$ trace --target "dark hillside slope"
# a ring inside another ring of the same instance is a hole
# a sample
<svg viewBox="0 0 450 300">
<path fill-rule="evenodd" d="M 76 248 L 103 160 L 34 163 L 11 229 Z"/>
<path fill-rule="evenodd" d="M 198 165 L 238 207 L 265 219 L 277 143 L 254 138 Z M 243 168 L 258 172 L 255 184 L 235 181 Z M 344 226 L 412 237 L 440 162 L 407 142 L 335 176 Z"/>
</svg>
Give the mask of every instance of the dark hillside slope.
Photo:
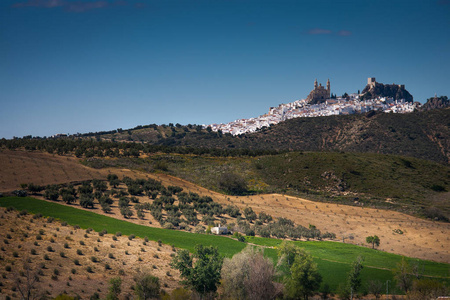
<svg viewBox="0 0 450 300">
<path fill-rule="evenodd" d="M 183 146 L 218 148 L 237 148 L 275 150 L 320 151 L 367 152 L 410 156 L 448 164 L 450 160 L 450 109 L 439 109 L 429 111 L 406 114 L 389 114 L 378 112 L 370 112 L 364 115 L 331 116 L 325 117 L 291 119 L 255 133 L 234 137 L 227 135 L 220 135 L 214 132 L 197 134 L 186 134 L 182 139 L 168 138 L 159 141 L 160 144 Z"/>
</svg>

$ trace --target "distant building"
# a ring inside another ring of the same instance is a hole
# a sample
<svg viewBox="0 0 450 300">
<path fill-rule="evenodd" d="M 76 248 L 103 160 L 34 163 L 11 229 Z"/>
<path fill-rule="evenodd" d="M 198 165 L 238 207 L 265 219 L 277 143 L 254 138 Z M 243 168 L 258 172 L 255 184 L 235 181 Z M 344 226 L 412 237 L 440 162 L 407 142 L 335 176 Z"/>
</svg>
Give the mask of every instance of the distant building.
<svg viewBox="0 0 450 300">
<path fill-rule="evenodd" d="M 211 233 L 216 234 L 228 234 L 228 230 L 227 227 L 222 227 L 219 223 L 219 226 L 217 227 L 212 227 L 211 229 Z"/>
<path fill-rule="evenodd" d="M 317 78 L 314 83 L 314 88 L 310 93 L 307 98 L 306 101 L 311 104 L 315 104 L 325 102 L 325 100 L 330 98 L 331 94 L 330 86 L 330 82 L 328 78 L 326 89 L 320 84 L 318 86 Z"/>
</svg>

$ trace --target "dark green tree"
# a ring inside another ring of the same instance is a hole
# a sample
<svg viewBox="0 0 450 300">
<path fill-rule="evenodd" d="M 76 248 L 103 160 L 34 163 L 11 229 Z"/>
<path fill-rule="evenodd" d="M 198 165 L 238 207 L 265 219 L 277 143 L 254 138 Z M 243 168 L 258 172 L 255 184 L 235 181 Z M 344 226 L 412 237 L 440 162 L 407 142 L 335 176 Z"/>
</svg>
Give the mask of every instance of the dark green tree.
<svg viewBox="0 0 450 300">
<path fill-rule="evenodd" d="M 378 247 L 380 243 L 380 240 L 378 236 L 376 235 L 372 236 L 370 236 L 366 237 L 366 242 L 370 244 L 371 243 L 372 245 L 373 250 L 376 244 L 377 248 Z"/>
<path fill-rule="evenodd" d="M 181 276 L 183 279 L 182 283 L 191 288 L 203 296 L 210 293 L 215 293 L 217 290 L 217 286 L 220 280 L 220 275 L 223 259 L 219 254 L 217 247 L 210 246 L 196 245 L 193 255 L 190 255 L 189 250 L 180 250 L 171 262 L 171 267 L 180 271 Z"/>
<path fill-rule="evenodd" d="M 224 173 L 220 178 L 218 183 L 220 188 L 233 195 L 241 195 L 246 193 L 247 191 L 247 185 L 244 179 L 240 175 L 233 173 Z"/>
<path fill-rule="evenodd" d="M 353 299 L 353 295 L 357 292 L 361 285 L 361 279 L 360 275 L 361 271 L 363 268 L 362 262 L 365 261 L 363 257 L 359 256 L 352 264 L 350 271 L 348 274 L 347 279 L 347 284 L 350 291 L 351 299 Z"/>
<path fill-rule="evenodd" d="M 307 300 L 316 290 L 318 290 L 322 281 L 322 277 L 318 271 L 317 265 L 309 254 L 291 243 L 283 242 L 278 251 L 279 259 L 279 264 L 284 270 L 286 274 L 285 291 L 286 296 L 293 299 L 303 299 Z"/>
</svg>

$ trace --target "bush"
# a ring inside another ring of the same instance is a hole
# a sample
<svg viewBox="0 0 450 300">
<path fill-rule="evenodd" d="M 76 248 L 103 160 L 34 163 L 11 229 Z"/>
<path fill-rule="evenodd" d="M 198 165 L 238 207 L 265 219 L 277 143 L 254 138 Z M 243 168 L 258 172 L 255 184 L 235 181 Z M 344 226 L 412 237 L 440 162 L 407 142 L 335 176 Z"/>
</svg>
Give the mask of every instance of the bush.
<svg viewBox="0 0 450 300">
<path fill-rule="evenodd" d="M 245 181 L 240 175 L 233 173 L 224 173 L 220 178 L 218 184 L 219 188 L 223 190 L 232 195 L 242 195 L 246 193 L 247 191 L 247 185 Z"/>
</svg>

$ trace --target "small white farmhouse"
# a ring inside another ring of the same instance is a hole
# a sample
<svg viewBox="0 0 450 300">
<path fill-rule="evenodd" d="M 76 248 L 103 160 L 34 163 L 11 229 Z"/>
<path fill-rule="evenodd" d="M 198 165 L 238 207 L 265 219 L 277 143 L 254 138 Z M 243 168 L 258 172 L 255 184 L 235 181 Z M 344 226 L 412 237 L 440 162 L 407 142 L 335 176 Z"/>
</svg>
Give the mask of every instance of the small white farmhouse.
<svg viewBox="0 0 450 300">
<path fill-rule="evenodd" d="M 219 223 L 219 226 L 217 227 L 212 227 L 211 229 L 211 233 L 216 234 L 228 234 L 228 230 L 227 227 L 222 227 Z"/>
</svg>

